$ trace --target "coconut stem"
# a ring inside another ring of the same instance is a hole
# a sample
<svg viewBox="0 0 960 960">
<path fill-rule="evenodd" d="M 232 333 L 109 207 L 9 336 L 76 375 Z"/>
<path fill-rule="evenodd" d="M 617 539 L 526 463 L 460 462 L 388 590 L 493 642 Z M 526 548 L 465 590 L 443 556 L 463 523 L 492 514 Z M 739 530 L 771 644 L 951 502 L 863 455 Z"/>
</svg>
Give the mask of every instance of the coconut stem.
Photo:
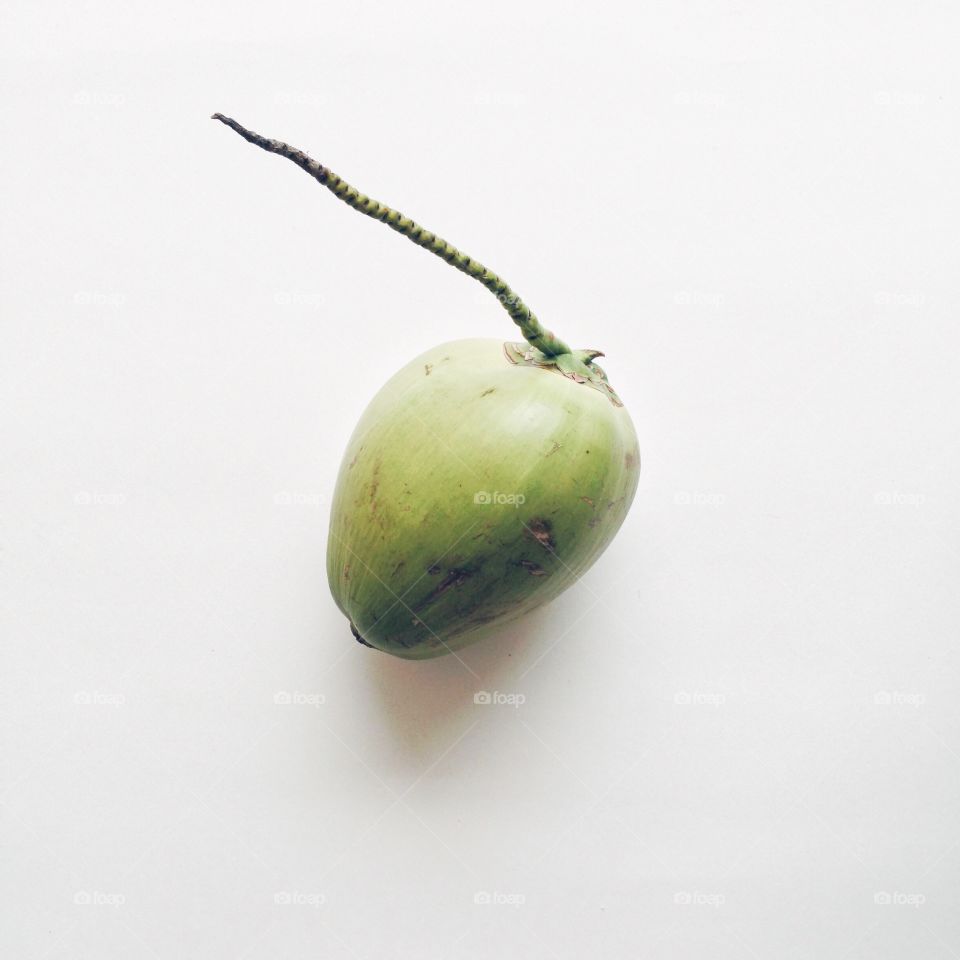
<svg viewBox="0 0 960 960">
<path fill-rule="evenodd" d="M 368 216 L 383 222 L 419 246 L 423 247 L 461 271 L 476 279 L 494 294 L 520 329 L 525 339 L 546 356 L 557 356 L 571 352 L 570 348 L 550 331 L 543 327 L 531 310 L 512 290 L 507 283 L 480 263 L 398 212 L 360 193 L 332 171 L 300 151 L 280 141 L 266 138 L 245 128 L 234 120 L 216 112 L 212 117 L 230 127 L 245 139 L 267 151 L 281 155 L 294 162 L 351 207 Z"/>
</svg>

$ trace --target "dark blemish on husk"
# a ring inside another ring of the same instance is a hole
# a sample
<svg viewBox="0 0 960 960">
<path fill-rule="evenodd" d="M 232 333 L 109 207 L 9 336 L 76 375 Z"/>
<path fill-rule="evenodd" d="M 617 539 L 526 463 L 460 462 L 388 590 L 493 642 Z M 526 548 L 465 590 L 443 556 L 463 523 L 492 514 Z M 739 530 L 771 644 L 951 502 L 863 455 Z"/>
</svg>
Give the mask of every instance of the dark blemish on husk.
<svg viewBox="0 0 960 960">
<path fill-rule="evenodd" d="M 344 566 L 343 571 L 343 581 L 349 581 L 350 577 L 350 567 L 349 563 Z"/>
<path fill-rule="evenodd" d="M 435 575 L 439 574 L 441 569 L 439 565 L 433 565 L 427 569 L 427 573 L 430 575 Z"/>
<path fill-rule="evenodd" d="M 357 462 L 359 454 L 355 454 L 355 455 L 351 461 L 348 466 L 348 469 L 352 469 L 355 465 Z"/>
<path fill-rule="evenodd" d="M 550 456 L 559 451 L 563 444 L 554 440 L 552 449 L 546 454 L 545 453 L 545 458 Z"/>
<path fill-rule="evenodd" d="M 350 628 L 353 635 L 358 642 L 367 647 L 372 649 L 376 649 L 373 645 L 367 642 L 360 634 L 355 626 L 351 620 L 350 624 Z"/>
<path fill-rule="evenodd" d="M 552 526 L 548 520 L 541 518 L 536 518 L 531 521 L 527 528 L 527 532 L 542 546 L 546 549 L 552 552 L 555 548 L 556 544 L 551 532 Z"/>
<path fill-rule="evenodd" d="M 596 506 L 591 498 L 585 496 L 581 496 L 580 499 L 583 502 L 588 504 L 592 507 Z"/>
<path fill-rule="evenodd" d="M 396 565 L 393 571 L 393 576 L 396 577 L 400 572 L 405 565 L 405 560 L 400 560 Z"/>
<path fill-rule="evenodd" d="M 497 388 L 488 388 L 488 389 L 482 392 L 480 396 L 484 397 L 491 394 L 496 391 L 494 390 Z"/>
<path fill-rule="evenodd" d="M 427 595 L 421 603 L 414 607 L 414 611 L 418 611 L 436 600 L 449 590 L 457 588 L 469 579 L 474 574 L 468 570 L 455 568 L 449 571 L 442 581 Z"/>
<path fill-rule="evenodd" d="M 530 575 L 539 577 L 548 575 L 547 573 L 539 564 L 526 560 L 521 560 L 519 563 L 520 566 L 528 571 Z"/>
<path fill-rule="evenodd" d="M 425 376 L 429 376 L 431 374 L 433 365 L 428 363 L 424 365 L 425 372 Z"/>
<path fill-rule="evenodd" d="M 626 469 L 631 469 L 638 465 L 638 459 L 637 455 L 633 452 L 629 452 L 625 455 L 624 462 Z"/>
<path fill-rule="evenodd" d="M 491 622 L 497 619 L 496 614 L 484 614 L 471 618 L 470 623 L 478 625 L 483 625 Z"/>
<path fill-rule="evenodd" d="M 371 481 L 369 498 L 371 506 L 372 512 L 376 513 L 376 497 L 380 483 L 379 476 L 381 465 L 381 461 L 377 460 L 374 465 Z"/>
</svg>

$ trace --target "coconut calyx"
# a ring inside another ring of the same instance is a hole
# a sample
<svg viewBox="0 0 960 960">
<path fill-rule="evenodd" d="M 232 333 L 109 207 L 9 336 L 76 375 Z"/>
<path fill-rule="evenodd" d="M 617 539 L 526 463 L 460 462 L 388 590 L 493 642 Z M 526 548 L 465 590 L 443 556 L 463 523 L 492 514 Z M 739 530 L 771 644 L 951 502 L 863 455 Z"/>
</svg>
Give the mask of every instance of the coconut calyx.
<svg viewBox="0 0 960 960">
<path fill-rule="evenodd" d="M 604 370 L 593 362 L 596 357 L 605 356 L 602 352 L 594 350 L 581 350 L 550 356 L 525 343 L 507 342 L 504 346 L 504 352 L 508 361 L 514 364 L 538 367 L 547 370 L 554 370 L 578 384 L 584 384 L 605 394 L 614 406 L 622 407 L 623 403 L 610 384 Z"/>
</svg>

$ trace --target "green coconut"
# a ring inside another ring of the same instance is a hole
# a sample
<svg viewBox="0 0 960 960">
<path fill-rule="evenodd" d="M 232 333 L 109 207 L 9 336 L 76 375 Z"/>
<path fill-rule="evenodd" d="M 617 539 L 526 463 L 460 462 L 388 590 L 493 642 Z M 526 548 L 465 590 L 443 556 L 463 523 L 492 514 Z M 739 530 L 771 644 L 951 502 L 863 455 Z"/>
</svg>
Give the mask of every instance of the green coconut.
<svg viewBox="0 0 960 960">
<path fill-rule="evenodd" d="M 596 361 L 596 350 L 573 350 L 541 324 L 526 305 L 499 276 L 401 214 L 356 191 L 333 172 L 287 144 L 260 136 L 221 114 L 213 115 L 250 142 L 294 161 L 351 207 L 383 222 L 476 279 L 494 293 L 524 335 L 523 343 L 485 339 L 457 340 L 427 351 L 396 373 L 371 401 L 355 430 L 344 455 L 331 508 L 326 570 L 332 594 L 359 642 L 406 659 L 427 659 L 451 652 L 486 636 L 552 599 L 579 580 L 613 538 L 629 510 L 637 487 L 640 464 L 637 440 L 631 419 Z"/>
</svg>

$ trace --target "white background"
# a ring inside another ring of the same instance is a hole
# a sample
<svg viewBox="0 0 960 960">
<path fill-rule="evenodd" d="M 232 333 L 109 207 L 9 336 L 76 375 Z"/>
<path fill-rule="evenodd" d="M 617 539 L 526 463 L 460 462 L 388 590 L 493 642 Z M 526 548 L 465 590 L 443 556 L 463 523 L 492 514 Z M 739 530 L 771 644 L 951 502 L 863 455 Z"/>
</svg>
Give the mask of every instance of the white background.
<svg viewBox="0 0 960 960">
<path fill-rule="evenodd" d="M 11 957 L 394 958 L 941 958 L 960 957 L 960 784 L 957 328 L 958 10 L 954 3 L 359 4 L 24 3 L 4 4 L 2 131 L 2 671 L 0 954 Z M 638 426 L 644 465 L 636 503 L 620 535 L 583 582 L 519 627 L 456 658 L 410 664 L 357 646 L 325 587 L 326 509 L 343 447 L 364 405 L 392 371 L 443 339 L 514 335 L 508 319 L 482 287 L 341 204 L 286 161 L 260 152 L 208 118 L 215 109 L 307 150 L 363 190 L 410 215 L 502 273 L 563 338 L 598 350 Z M 520 707 L 473 704 L 478 690 L 525 697 Z"/>
</svg>

